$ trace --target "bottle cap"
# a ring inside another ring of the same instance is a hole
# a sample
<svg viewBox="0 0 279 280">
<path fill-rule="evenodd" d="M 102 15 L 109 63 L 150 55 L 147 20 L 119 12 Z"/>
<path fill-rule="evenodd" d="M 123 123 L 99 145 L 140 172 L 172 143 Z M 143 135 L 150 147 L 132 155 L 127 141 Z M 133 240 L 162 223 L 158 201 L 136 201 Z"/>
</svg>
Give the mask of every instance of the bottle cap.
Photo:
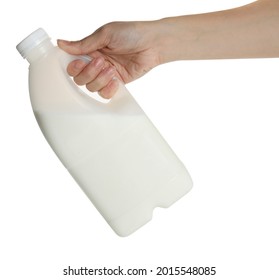
<svg viewBox="0 0 279 280">
<path fill-rule="evenodd" d="M 24 59 L 27 55 L 32 49 L 40 44 L 47 39 L 51 39 L 50 38 L 46 32 L 41 28 L 40 28 L 33 32 L 18 44 L 16 47 L 18 51 Z"/>
</svg>

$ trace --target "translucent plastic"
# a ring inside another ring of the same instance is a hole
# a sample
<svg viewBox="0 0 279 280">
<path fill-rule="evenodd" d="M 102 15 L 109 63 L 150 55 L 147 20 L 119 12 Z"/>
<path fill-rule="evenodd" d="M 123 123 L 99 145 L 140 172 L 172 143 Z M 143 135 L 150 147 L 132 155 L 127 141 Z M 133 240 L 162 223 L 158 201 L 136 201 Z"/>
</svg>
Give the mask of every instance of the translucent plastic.
<svg viewBox="0 0 279 280">
<path fill-rule="evenodd" d="M 115 96 L 107 103 L 101 103 L 79 89 L 65 71 L 68 62 L 76 58 L 69 55 L 51 44 L 49 40 L 44 40 L 45 46 L 35 46 L 26 58 L 31 62 L 29 70 L 29 85 L 31 102 L 38 123 L 45 137 L 52 148 L 67 169 L 107 222 L 118 235 L 127 236 L 150 220 L 154 207 L 167 207 L 187 193 L 192 188 L 192 181 L 184 166 L 161 136 L 131 95 L 121 83 Z"/>
</svg>

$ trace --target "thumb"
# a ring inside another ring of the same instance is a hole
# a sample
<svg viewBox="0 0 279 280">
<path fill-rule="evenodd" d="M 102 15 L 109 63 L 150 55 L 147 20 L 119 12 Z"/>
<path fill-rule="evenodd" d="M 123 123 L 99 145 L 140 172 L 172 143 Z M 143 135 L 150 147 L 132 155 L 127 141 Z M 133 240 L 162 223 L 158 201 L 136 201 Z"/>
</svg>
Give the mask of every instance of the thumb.
<svg viewBox="0 0 279 280">
<path fill-rule="evenodd" d="M 65 51 L 70 54 L 77 55 L 85 55 L 95 51 L 105 46 L 104 42 L 101 37 L 99 33 L 94 33 L 89 36 L 84 38 L 84 39 L 76 41 L 70 41 L 58 39 L 57 42 L 58 46 Z"/>
</svg>

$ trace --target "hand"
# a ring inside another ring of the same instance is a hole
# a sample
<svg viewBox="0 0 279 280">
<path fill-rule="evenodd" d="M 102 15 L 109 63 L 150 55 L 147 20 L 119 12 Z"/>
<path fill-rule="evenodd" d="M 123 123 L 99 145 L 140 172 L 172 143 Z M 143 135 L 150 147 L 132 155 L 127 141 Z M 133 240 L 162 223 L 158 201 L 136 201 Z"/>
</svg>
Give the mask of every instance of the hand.
<svg viewBox="0 0 279 280">
<path fill-rule="evenodd" d="M 65 51 L 74 55 L 88 55 L 93 58 L 91 63 L 87 64 L 81 60 L 75 60 L 69 64 L 67 70 L 70 76 L 74 77 L 74 81 L 79 85 L 85 85 L 90 92 L 98 91 L 101 96 L 105 98 L 112 98 L 118 87 L 118 79 L 125 83 L 130 82 L 140 77 L 157 65 L 160 64 L 158 52 L 156 49 L 156 32 L 150 31 L 156 22 L 114 22 L 105 25 L 98 29 L 91 35 L 79 41 L 70 41 L 58 40 L 58 46 Z"/>
</svg>

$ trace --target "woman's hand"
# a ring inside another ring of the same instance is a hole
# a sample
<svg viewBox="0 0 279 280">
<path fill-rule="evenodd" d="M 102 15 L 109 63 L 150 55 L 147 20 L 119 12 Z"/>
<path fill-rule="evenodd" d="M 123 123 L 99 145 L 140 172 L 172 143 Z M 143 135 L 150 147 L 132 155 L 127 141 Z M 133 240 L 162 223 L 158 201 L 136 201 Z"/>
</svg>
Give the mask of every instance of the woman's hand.
<svg viewBox="0 0 279 280">
<path fill-rule="evenodd" d="M 65 51 L 74 55 L 89 55 L 93 60 L 87 64 L 81 60 L 75 60 L 69 64 L 67 70 L 70 76 L 74 77 L 74 81 L 79 85 L 85 85 L 90 92 L 98 91 L 101 96 L 105 98 L 111 98 L 118 88 L 118 79 L 126 83 L 130 82 L 140 77 L 157 65 L 160 64 L 158 52 L 155 46 L 159 43 L 158 32 L 154 32 L 156 22 L 113 22 L 105 25 L 98 29 L 91 35 L 79 41 L 70 41 L 58 40 L 58 46 Z"/>
</svg>

